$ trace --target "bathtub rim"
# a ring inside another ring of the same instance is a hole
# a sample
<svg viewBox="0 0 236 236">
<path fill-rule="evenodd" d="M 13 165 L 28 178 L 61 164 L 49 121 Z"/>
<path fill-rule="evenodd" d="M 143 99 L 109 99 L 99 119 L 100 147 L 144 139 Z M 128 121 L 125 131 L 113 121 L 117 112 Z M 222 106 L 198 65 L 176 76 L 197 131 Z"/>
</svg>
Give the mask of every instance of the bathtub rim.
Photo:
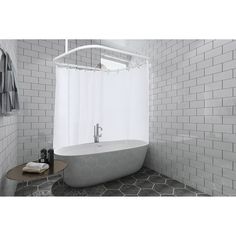
<svg viewBox="0 0 236 236">
<path fill-rule="evenodd" d="M 104 141 L 97 143 L 88 143 L 73 145 L 68 146 L 59 148 L 54 150 L 54 154 L 57 156 L 64 157 L 73 157 L 88 156 L 97 155 L 105 153 L 110 153 L 123 151 L 137 148 L 144 147 L 148 147 L 149 143 L 145 141 L 141 140 L 131 139 L 133 140 L 122 140 L 108 141 Z M 138 141 L 144 143 L 141 145 L 136 145 L 126 148 L 121 149 L 121 148 L 116 150 L 112 150 L 99 152 L 94 152 L 83 154 L 68 154 L 58 153 L 58 150 L 65 148 L 73 147 L 83 145 L 93 144 L 108 143 L 117 142 L 119 141 Z"/>
</svg>

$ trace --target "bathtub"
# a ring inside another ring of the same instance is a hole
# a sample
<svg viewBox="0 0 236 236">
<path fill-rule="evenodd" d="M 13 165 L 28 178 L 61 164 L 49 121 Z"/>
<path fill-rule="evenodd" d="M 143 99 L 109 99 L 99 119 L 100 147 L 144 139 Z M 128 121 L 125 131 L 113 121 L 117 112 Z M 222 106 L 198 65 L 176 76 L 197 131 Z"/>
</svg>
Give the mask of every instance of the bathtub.
<svg viewBox="0 0 236 236">
<path fill-rule="evenodd" d="M 118 141 L 110 141 L 97 143 L 93 143 L 83 144 L 71 146 L 60 148 L 55 150 L 55 158 L 58 159 L 67 161 L 68 166 L 65 170 L 64 175 L 64 182 L 68 185 L 74 187 L 82 187 L 89 186 L 105 182 L 131 174 L 137 171 L 142 167 L 145 157 L 147 150 L 148 145 L 146 142 L 138 140 L 122 140 Z"/>
</svg>

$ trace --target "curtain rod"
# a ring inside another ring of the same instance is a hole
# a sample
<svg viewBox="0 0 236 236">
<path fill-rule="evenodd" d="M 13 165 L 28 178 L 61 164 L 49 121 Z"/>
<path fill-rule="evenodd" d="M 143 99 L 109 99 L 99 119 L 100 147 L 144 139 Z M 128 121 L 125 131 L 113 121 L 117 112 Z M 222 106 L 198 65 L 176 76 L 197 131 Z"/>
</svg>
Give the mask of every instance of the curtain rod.
<svg viewBox="0 0 236 236">
<path fill-rule="evenodd" d="M 65 53 L 62 54 L 58 56 L 53 59 L 54 62 L 61 58 L 62 58 L 75 52 L 78 51 L 86 49 L 102 49 L 115 52 L 132 56 L 140 58 L 147 60 L 149 59 L 149 57 L 142 55 L 131 52 L 118 49 L 105 46 L 101 45 L 92 45 L 94 44 L 88 45 L 80 46 L 69 51 L 68 50 L 68 40 L 66 40 L 65 43 Z"/>
</svg>

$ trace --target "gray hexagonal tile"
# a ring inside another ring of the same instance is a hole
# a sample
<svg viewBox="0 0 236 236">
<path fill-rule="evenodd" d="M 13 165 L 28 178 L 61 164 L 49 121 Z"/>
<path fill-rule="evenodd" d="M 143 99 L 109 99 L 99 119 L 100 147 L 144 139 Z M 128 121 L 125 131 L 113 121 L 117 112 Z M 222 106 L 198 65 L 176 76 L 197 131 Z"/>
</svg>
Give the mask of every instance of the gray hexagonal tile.
<svg viewBox="0 0 236 236">
<path fill-rule="evenodd" d="M 138 195 L 139 196 L 160 196 L 160 194 L 156 192 L 152 189 L 141 189 L 141 190 Z"/>
<path fill-rule="evenodd" d="M 87 193 L 84 191 L 82 191 L 78 188 L 67 188 L 69 189 L 65 189 L 64 192 L 64 196 L 87 196 Z"/>
<path fill-rule="evenodd" d="M 128 176 L 124 177 L 120 179 L 119 180 L 124 184 L 131 184 L 135 183 L 136 179 L 135 179 L 131 176 Z"/>
<path fill-rule="evenodd" d="M 165 181 L 165 178 L 162 177 L 157 175 L 152 175 L 154 176 L 150 176 L 148 180 L 152 182 L 153 183 L 165 183 L 166 179 Z"/>
<path fill-rule="evenodd" d="M 162 174 L 160 174 L 160 175 L 160 176 L 166 179 L 172 179 L 167 176 Z"/>
<path fill-rule="evenodd" d="M 41 184 L 40 183 L 39 188 L 40 190 L 44 189 L 45 190 L 50 190 L 51 189 L 54 182 L 45 182 Z"/>
<path fill-rule="evenodd" d="M 166 184 L 155 184 L 154 189 L 158 192 L 162 194 L 173 194 L 173 190 L 175 190 L 170 186 Z"/>
<path fill-rule="evenodd" d="M 149 175 L 159 175 L 157 172 L 151 169 L 149 169 L 147 168 L 144 172 Z"/>
<path fill-rule="evenodd" d="M 122 183 L 120 181 L 116 180 L 112 181 L 109 182 L 105 183 L 104 184 L 105 188 L 110 189 L 119 189 L 122 185 Z"/>
<path fill-rule="evenodd" d="M 16 190 L 20 190 L 19 189 L 24 187 L 28 184 L 25 182 L 21 182 L 17 184 Z"/>
<path fill-rule="evenodd" d="M 105 192 L 106 189 L 105 188 L 103 185 L 98 185 L 96 186 L 88 187 L 84 189 L 86 192 L 88 197 L 89 196 L 99 196 L 104 192 Z"/>
<path fill-rule="evenodd" d="M 35 186 L 29 185 L 31 186 L 27 186 L 22 188 L 15 192 L 15 196 L 27 196 L 31 195 L 35 192 L 37 191 L 37 187 Z"/>
<path fill-rule="evenodd" d="M 196 193 L 190 192 L 189 190 L 185 189 L 175 189 L 174 194 L 176 196 L 196 196 Z"/>
<path fill-rule="evenodd" d="M 140 188 L 136 187 L 138 186 L 132 185 L 126 184 L 128 185 L 123 185 L 120 190 L 122 193 L 127 194 L 137 194 L 139 192 Z"/>
<path fill-rule="evenodd" d="M 118 190 L 107 190 L 101 195 L 104 196 L 123 196 L 123 194 Z"/>
<path fill-rule="evenodd" d="M 136 179 L 146 179 L 150 176 L 149 175 L 145 173 L 141 173 L 137 172 L 139 173 L 133 174 L 133 177 Z"/>
<path fill-rule="evenodd" d="M 147 180 L 137 180 L 135 184 L 137 186 L 141 188 L 152 188 L 154 184 L 151 182 Z"/>
<path fill-rule="evenodd" d="M 175 180 L 167 180 L 166 183 L 167 184 L 172 187 L 177 188 L 183 188 L 186 186 L 184 184 L 179 182 Z"/>
<path fill-rule="evenodd" d="M 48 197 L 49 196 L 53 196 L 50 190 L 45 190 L 41 191 L 37 191 L 32 194 L 32 196 L 38 196 L 36 197 L 40 196 L 43 196 Z"/>
</svg>

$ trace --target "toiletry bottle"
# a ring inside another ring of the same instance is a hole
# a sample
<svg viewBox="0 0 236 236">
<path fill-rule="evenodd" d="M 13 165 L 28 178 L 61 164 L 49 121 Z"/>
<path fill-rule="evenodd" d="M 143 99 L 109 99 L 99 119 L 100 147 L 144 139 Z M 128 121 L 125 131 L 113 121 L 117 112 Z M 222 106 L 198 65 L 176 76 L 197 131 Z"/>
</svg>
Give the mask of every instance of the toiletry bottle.
<svg viewBox="0 0 236 236">
<path fill-rule="evenodd" d="M 42 149 L 40 152 L 40 161 L 39 162 L 43 163 L 47 163 L 47 150 L 46 149 Z"/>
<path fill-rule="evenodd" d="M 53 169 L 54 165 L 54 150 L 53 149 L 49 149 L 48 152 L 48 160 L 50 168 L 51 169 Z"/>
</svg>

